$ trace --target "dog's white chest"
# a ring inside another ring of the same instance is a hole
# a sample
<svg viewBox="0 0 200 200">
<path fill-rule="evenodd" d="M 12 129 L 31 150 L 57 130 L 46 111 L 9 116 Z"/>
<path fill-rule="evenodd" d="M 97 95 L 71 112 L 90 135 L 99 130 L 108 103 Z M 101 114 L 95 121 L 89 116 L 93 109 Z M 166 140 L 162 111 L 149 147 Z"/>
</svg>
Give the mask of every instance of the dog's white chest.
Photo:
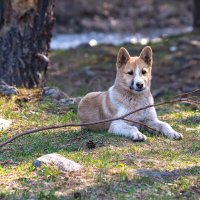
<svg viewBox="0 0 200 200">
<path fill-rule="evenodd" d="M 134 113 L 126 117 L 128 119 L 130 119 L 140 121 L 144 118 L 144 114 L 143 111 L 139 111 L 139 112 Z M 132 111 L 136 110 L 138 108 L 127 109 L 126 107 L 122 106 L 120 106 L 118 111 L 117 113 L 117 117 L 119 117 L 131 112 Z"/>
</svg>

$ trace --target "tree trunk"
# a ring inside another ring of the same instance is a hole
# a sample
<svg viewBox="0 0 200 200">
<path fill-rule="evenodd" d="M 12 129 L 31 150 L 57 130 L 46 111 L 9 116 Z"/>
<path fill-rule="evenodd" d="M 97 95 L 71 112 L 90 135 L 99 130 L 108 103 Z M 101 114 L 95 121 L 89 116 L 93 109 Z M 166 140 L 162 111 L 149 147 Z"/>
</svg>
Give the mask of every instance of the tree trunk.
<svg viewBox="0 0 200 200">
<path fill-rule="evenodd" d="M 43 85 L 45 79 L 48 63 L 48 53 L 50 46 L 51 32 L 53 25 L 54 19 L 53 14 L 54 0 L 0 0 L 0 81 L 5 83 L 9 85 L 13 85 L 19 87 L 24 87 L 28 88 L 39 87 Z"/>
<path fill-rule="evenodd" d="M 199 30 L 200 26 L 200 0 L 194 0 L 193 11 L 193 21 L 194 19 L 193 24 L 194 28 L 198 28 Z"/>
</svg>

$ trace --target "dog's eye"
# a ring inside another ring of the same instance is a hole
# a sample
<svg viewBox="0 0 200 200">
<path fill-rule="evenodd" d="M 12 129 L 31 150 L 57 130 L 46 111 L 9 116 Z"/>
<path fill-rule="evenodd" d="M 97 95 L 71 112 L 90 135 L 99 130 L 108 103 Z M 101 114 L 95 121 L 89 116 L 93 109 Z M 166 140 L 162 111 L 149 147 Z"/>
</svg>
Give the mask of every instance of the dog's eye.
<svg viewBox="0 0 200 200">
<path fill-rule="evenodd" d="M 143 69 L 142 72 L 143 76 L 144 75 L 148 72 L 147 71 Z"/>
<path fill-rule="evenodd" d="M 132 70 L 128 72 L 129 75 L 133 75 L 133 71 Z"/>
</svg>

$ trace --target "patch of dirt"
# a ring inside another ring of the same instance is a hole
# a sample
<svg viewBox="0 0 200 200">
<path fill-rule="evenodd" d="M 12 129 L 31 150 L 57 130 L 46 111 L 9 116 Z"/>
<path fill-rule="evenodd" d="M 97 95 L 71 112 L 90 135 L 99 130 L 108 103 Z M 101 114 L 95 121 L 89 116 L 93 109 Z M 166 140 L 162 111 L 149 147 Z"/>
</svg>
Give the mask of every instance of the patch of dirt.
<svg viewBox="0 0 200 200">
<path fill-rule="evenodd" d="M 54 85 L 59 87 L 70 95 L 76 96 L 83 95 L 90 91 L 98 91 L 107 90 L 114 82 L 116 72 L 116 68 L 115 66 L 117 53 L 120 47 L 119 46 L 103 45 L 91 47 L 85 45 L 78 48 L 65 51 L 55 51 L 51 53 L 51 63 L 49 70 L 48 85 Z M 185 92 L 200 88 L 200 55 L 199 57 L 200 49 L 200 40 L 197 33 L 193 33 L 176 37 L 165 39 L 160 43 L 155 44 L 151 44 L 154 54 L 153 69 L 152 90 L 156 97 L 168 91 L 181 92 Z M 140 45 L 124 44 L 123 46 L 127 48 L 132 56 L 138 55 L 143 47 Z"/>
</svg>

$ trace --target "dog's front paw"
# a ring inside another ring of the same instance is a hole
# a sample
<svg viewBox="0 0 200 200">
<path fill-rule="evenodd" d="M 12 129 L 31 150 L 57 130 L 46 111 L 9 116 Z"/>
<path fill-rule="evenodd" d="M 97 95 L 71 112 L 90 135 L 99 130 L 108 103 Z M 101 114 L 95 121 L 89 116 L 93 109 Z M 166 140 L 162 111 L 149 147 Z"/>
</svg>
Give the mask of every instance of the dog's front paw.
<svg viewBox="0 0 200 200">
<path fill-rule="evenodd" d="M 147 137 L 145 135 L 138 131 L 139 132 L 134 132 L 131 138 L 133 141 L 143 141 L 147 139 Z"/>
<path fill-rule="evenodd" d="M 172 139 L 179 140 L 183 139 L 183 135 L 182 134 L 175 131 L 173 132 L 168 133 L 168 135 L 167 136 Z"/>
</svg>

